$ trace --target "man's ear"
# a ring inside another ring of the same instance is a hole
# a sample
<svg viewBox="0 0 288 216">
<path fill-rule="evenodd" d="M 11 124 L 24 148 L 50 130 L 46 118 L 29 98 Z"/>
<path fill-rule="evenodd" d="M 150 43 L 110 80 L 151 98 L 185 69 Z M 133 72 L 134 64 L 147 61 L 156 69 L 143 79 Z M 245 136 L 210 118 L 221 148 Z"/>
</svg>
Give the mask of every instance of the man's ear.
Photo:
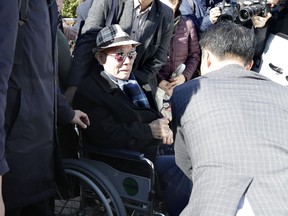
<svg viewBox="0 0 288 216">
<path fill-rule="evenodd" d="M 252 61 L 251 59 L 250 63 L 246 64 L 245 68 L 246 70 L 250 70 L 252 67 L 254 63 L 253 59 Z"/>
<path fill-rule="evenodd" d="M 211 65 L 213 60 L 213 55 L 208 51 L 206 51 L 206 58 L 207 68 L 210 68 Z"/>
<path fill-rule="evenodd" d="M 210 67 L 211 63 L 211 56 L 212 56 L 210 52 L 206 50 L 204 52 L 203 50 L 201 62 L 204 62 L 205 63 L 205 67 L 208 68 Z"/>
<path fill-rule="evenodd" d="M 95 55 L 95 57 L 101 66 L 102 65 L 105 63 L 104 57 L 102 53 L 97 52 Z"/>
<path fill-rule="evenodd" d="M 208 51 L 204 50 L 202 51 L 201 60 L 201 70 L 200 68 L 201 75 L 202 75 L 206 74 L 209 70 L 209 68 L 211 64 L 210 53 Z"/>
<path fill-rule="evenodd" d="M 201 75 L 204 75 L 209 72 L 213 70 L 213 67 L 215 67 L 215 62 L 216 60 L 214 55 L 208 50 L 204 50 L 202 51 L 201 64 Z"/>
</svg>

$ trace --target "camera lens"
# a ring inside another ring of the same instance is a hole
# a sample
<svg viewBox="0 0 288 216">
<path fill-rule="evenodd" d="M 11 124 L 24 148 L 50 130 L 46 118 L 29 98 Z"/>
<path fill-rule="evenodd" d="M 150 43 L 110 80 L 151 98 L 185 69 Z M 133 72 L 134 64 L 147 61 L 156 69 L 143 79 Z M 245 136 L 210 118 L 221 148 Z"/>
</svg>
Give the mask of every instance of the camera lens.
<svg viewBox="0 0 288 216">
<path fill-rule="evenodd" d="M 248 6 L 242 9 L 240 9 L 239 14 L 239 19 L 243 22 L 244 22 L 250 19 L 254 16 L 261 14 L 262 10 L 262 6 L 260 4 L 256 4 L 254 5 Z"/>
<path fill-rule="evenodd" d="M 253 10 L 252 12 L 251 8 L 243 8 L 245 9 L 241 9 L 239 12 L 239 19 L 244 22 L 245 21 L 249 20 L 253 15 Z"/>
</svg>

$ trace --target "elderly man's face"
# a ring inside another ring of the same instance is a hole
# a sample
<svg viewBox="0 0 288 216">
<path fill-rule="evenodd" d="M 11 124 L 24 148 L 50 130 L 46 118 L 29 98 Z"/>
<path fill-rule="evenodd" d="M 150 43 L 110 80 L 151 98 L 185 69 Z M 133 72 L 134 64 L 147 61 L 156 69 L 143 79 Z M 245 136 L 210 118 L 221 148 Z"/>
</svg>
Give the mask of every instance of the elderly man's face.
<svg viewBox="0 0 288 216">
<path fill-rule="evenodd" d="M 125 45 L 121 46 L 115 47 L 100 52 L 104 55 L 105 60 L 103 62 L 103 66 L 105 71 L 113 76 L 118 79 L 125 80 L 127 80 L 130 76 L 130 74 L 132 70 L 133 64 L 137 54 L 135 50 L 132 45 Z"/>
</svg>

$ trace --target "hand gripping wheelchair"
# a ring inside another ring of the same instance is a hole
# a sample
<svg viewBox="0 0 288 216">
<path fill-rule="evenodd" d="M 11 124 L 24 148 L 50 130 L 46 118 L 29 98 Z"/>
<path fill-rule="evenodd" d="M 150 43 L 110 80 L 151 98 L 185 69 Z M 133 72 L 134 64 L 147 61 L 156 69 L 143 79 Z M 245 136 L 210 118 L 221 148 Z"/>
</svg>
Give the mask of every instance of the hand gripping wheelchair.
<svg viewBox="0 0 288 216">
<path fill-rule="evenodd" d="M 81 135 L 76 127 L 76 132 L 78 133 L 76 145 L 76 157 L 68 158 L 64 155 L 63 164 L 65 171 L 68 190 L 64 195 L 59 192 L 58 196 L 55 199 L 55 216 L 110 216 L 150 216 L 157 215 L 162 216 L 166 215 L 165 211 L 165 207 L 161 199 L 157 198 L 155 190 L 156 186 L 154 166 L 150 160 L 144 157 L 143 153 L 120 149 L 105 149 L 87 145 L 83 146 L 81 140 Z M 62 152 L 66 149 L 71 149 L 71 144 L 69 148 L 67 143 L 62 144 L 60 140 Z M 136 167 L 129 171 L 118 164 L 125 164 L 131 167 Z M 84 157 L 88 151 L 89 158 Z M 76 135 L 70 134 L 70 138 Z M 137 166 L 141 167 L 138 170 Z"/>
</svg>

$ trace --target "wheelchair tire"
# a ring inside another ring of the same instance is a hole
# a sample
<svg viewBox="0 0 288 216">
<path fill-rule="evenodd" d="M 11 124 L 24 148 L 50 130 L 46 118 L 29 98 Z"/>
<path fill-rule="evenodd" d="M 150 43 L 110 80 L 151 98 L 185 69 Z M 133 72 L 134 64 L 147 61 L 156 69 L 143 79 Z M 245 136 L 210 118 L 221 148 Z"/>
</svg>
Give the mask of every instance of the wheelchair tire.
<svg viewBox="0 0 288 216">
<path fill-rule="evenodd" d="M 96 168 L 90 164 L 89 165 L 89 160 L 65 159 L 63 163 L 69 187 L 69 197 L 64 199 L 60 197 L 55 200 L 55 216 L 101 216 L 127 216 L 126 211 L 122 200 L 117 191 L 111 182 Z"/>
</svg>

